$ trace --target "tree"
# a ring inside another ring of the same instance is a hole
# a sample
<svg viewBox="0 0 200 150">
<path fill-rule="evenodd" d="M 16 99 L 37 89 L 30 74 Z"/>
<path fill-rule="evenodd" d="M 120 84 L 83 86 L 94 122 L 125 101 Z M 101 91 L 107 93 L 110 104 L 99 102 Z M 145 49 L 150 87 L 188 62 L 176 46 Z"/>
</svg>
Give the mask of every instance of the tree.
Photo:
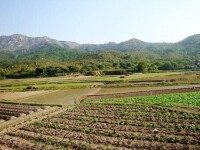
<svg viewBox="0 0 200 150">
<path fill-rule="evenodd" d="M 48 76 L 54 76 L 58 73 L 61 73 L 61 71 L 59 67 L 50 67 L 52 66 L 46 68 L 46 72 Z"/>
<path fill-rule="evenodd" d="M 99 64 L 96 66 L 100 69 L 98 70 L 102 70 L 106 68 L 105 67 L 103 64 Z"/>
<path fill-rule="evenodd" d="M 154 72 L 158 71 L 158 66 L 154 64 L 150 65 L 148 68 L 148 72 Z"/>
<path fill-rule="evenodd" d="M 44 68 L 40 68 L 38 66 L 35 70 L 35 71 L 36 76 L 40 76 L 44 74 L 43 73 Z"/>
<path fill-rule="evenodd" d="M 80 70 L 80 68 L 76 66 L 69 66 L 68 69 L 69 67 L 69 72 L 79 72 Z"/>
<path fill-rule="evenodd" d="M 171 70 L 175 69 L 173 64 L 170 62 L 166 62 L 162 64 L 159 68 L 159 69 L 164 70 Z"/>
<path fill-rule="evenodd" d="M 139 72 L 143 72 L 143 73 L 148 71 L 147 65 L 148 64 L 144 61 L 141 62 L 140 61 L 136 67 L 136 71 Z"/>
<path fill-rule="evenodd" d="M 124 69 L 128 69 L 127 63 L 121 62 L 120 64 L 120 68 Z"/>
</svg>

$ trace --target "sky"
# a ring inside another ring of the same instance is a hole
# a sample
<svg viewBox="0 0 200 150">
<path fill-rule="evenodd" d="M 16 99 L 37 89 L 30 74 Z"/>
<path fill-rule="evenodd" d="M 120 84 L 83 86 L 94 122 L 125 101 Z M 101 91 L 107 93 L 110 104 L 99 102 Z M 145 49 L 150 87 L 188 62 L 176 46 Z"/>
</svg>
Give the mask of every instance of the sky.
<svg viewBox="0 0 200 150">
<path fill-rule="evenodd" d="M 118 43 L 124 41 L 134 38 L 149 42 L 177 42 L 191 35 L 198 34 L 200 33 L 200 0 L 0 0 L 0 35 L 24 34 L 25 35 L 34 37 L 43 36 L 47 36 L 54 39 L 66 41 L 72 41 L 80 43 L 101 43 L 114 42 Z"/>
</svg>

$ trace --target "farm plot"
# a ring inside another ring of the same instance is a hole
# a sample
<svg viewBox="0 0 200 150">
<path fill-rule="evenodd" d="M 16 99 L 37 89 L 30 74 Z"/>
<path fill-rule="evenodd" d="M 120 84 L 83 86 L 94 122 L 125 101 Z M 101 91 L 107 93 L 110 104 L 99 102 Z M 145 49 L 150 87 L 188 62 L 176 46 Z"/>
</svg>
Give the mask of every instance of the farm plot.
<svg viewBox="0 0 200 150">
<path fill-rule="evenodd" d="M 132 97 L 142 96 L 159 95 L 167 94 L 180 93 L 185 93 L 198 92 L 200 91 L 200 87 L 187 87 L 189 88 L 185 87 L 187 88 L 171 88 L 165 89 L 149 90 L 144 90 L 132 92 L 128 92 L 122 93 L 123 92 L 117 93 L 101 94 L 89 95 L 88 94 L 87 99 L 91 100 L 100 99 L 117 98 Z M 117 102 L 119 100 L 118 98 Z M 122 102 L 124 100 L 123 98 Z"/>
<path fill-rule="evenodd" d="M 200 149 L 200 115 L 198 114 L 184 112 L 161 106 L 150 103 L 142 103 L 129 100 L 122 103 L 122 99 L 114 101 L 111 99 L 101 101 L 89 100 L 82 103 L 53 116 L 32 122 L 22 126 L 12 131 L 10 131 L 0 136 L 0 146 L 17 149 L 95 149 Z"/>
<path fill-rule="evenodd" d="M 0 103 L 0 121 L 1 123 L 7 121 L 9 121 L 11 119 L 22 116 L 32 114 L 30 113 L 36 112 L 40 110 L 47 108 L 43 106 L 32 106 L 22 105 L 10 104 L 6 104 Z"/>
<path fill-rule="evenodd" d="M 185 93 L 165 94 L 154 96 L 144 96 L 134 95 L 134 97 L 113 98 L 108 98 L 92 100 L 89 95 L 88 99 L 92 101 L 92 103 L 101 103 L 101 102 L 105 103 L 110 103 L 115 102 L 123 104 L 124 103 L 144 103 L 155 104 L 167 107 L 179 107 L 189 109 L 196 109 L 196 111 L 200 111 L 200 92 L 187 92 L 189 93 Z"/>
</svg>

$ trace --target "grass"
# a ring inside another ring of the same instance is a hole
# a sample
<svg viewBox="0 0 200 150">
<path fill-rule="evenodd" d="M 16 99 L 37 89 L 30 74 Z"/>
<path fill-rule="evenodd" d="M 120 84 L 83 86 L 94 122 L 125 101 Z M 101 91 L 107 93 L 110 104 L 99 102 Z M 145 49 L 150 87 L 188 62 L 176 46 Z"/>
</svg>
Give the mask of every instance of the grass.
<svg viewBox="0 0 200 150">
<path fill-rule="evenodd" d="M 95 77 L 94 76 L 93 81 L 126 81 L 133 80 L 142 79 L 162 77 L 164 76 L 165 78 L 165 76 L 174 75 L 180 75 L 186 73 L 184 72 L 164 72 L 162 73 L 137 73 L 127 76 L 124 78 L 120 78 L 120 76 L 109 76 Z"/>
<path fill-rule="evenodd" d="M 200 92 L 193 92 L 195 93 L 190 93 L 172 94 L 168 94 L 156 96 L 145 96 L 135 97 L 119 98 L 103 99 L 93 100 L 92 103 L 105 102 L 115 102 L 126 103 L 124 102 L 133 103 L 137 102 L 139 103 L 143 103 L 154 104 L 167 107 L 183 107 L 192 108 L 196 108 L 200 110 Z M 85 103 L 88 103 L 88 101 L 85 101 Z"/>
<path fill-rule="evenodd" d="M 156 80 L 173 80 L 173 82 L 160 83 L 156 83 L 156 84 L 163 85 L 171 85 L 192 84 L 200 84 L 200 77 L 199 72 L 195 72 L 189 71 L 185 72 L 181 71 L 183 72 L 173 72 L 151 73 L 145 73 L 147 74 L 138 73 L 127 76 L 124 78 L 120 78 L 121 76 L 120 75 L 116 76 L 104 76 L 84 77 L 86 76 L 78 77 L 71 77 L 67 76 L 57 77 L 39 78 L 19 79 L 7 79 L 1 80 L 0 85 L 0 90 L 21 91 L 25 90 L 27 86 L 32 85 L 36 85 L 39 89 L 39 90 L 60 89 L 77 88 L 81 88 L 96 85 L 102 85 L 106 83 L 107 82 L 111 82 L 115 87 L 122 86 L 129 86 L 133 84 L 134 83 L 129 82 L 129 81 Z M 149 84 L 148 86 L 154 86 L 150 84 Z M 107 85 L 106 86 L 110 86 L 110 83 Z"/>
<path fill-rule="evenodd" d="M 74 82 L 69 83 L 71 82 L 67 83 L 41 83 L 43 84 L 39 83 L 35 83 L 34 86 L 35 84 L 38 88 L 38 90 L 46 90 L 59 89 L 76 88 L 83 88 L 92 86 L 97 85 L 101 85 L 101 83 L 89 82 L 76 82 L 78 83 Z M 5 90 L 18 91 L 22 91 L 26 90 L 26 87 L 32 84 L 28 84 L 21 82 L 23 83 L 15 84 L 15 82 L 12 86 L 11 84 L 7 85 L 2 85 L 0 86 L 0 90 Z"/>
</svg>

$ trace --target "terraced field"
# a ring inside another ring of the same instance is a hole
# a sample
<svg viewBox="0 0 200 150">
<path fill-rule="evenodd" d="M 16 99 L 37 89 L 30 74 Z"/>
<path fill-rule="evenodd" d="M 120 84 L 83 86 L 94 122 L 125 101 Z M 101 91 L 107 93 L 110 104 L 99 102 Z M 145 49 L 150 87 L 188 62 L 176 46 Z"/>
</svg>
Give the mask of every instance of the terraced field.
<svg viewBox="0 0 200 150">
<path fill-rule="evenodd" d="M 187 112 L 176 110 L 171 107 L 173 104 L 166 108 L 165 105 L 157 105 L 152 101 L 154 101 L 152 97 L 150 97 L 150 103 L 147 101 L 148 97 L 143 97 L 147 99 L 141 101 L 142 97 L 139 99 L 127 99 L 127 98 L 95 100 L 87 100 L 82 103 L 77 105 L 74 107 L 66 109 L 58 114 L 34 121 L 18 127 L 5 133 L 0 136 L 0 147 L 14 149 L 92 149 L 193 149 L 197 150 L 200 149 L 200 114 L 198 113 Z M 182 98 L 188 98 L 182 103 L 194 98 L 199 102 L 198 95 L 200 93 L 193 93 L 189 95 L 190 99 L 189 99 L 187 94 L 182 94 Z M 195 103 L 193 99 L 192 103 L 195 109 L 199 110 L 199 103 Z M 179 96 L 174 96 L 174 102 L 181 98 Z M 167 97 L 168 96 L 164 96 L 166 101 Z M 172 97 L 172 93 L 168 98 Z M 157 101 L 156 96 L 155 97 L 155 102 Z"/>
<path fill-rule="evenodd" d="M 35 112 L 39 111 L 46 108 L 47 107 L 41 106 L 32 106 L 22 105 L 8 104 L 4 104 L 0 103 L 0 122 L 2 122 L 10 120 L 10 119 L 26 115 L 28 115 Z"/>
</svg>

